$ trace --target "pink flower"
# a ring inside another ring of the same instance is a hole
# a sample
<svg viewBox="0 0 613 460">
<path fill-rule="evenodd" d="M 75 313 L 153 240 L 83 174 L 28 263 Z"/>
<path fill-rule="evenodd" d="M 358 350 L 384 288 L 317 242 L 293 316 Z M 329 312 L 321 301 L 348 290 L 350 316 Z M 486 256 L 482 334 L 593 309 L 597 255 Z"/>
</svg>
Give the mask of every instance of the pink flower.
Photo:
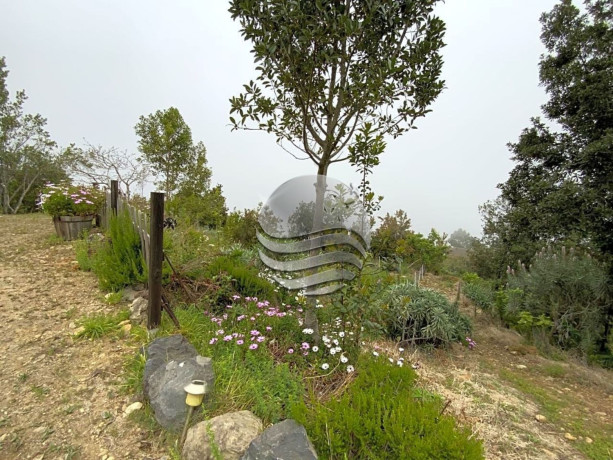
<svg viewBox="0 0 613 460">
<path fill-rule="evenodd" d="M 264 336 L 260 336 L 256 338 L 257 342 L 262 342 L 266 339 L 265 338 Z"/>
<path fill-rule="evenodd" d="M 289 350 L 288 348 L 288 354 L 292 354 L 294 353 L 294 349 L 290 348 Z"/>
<path fill-rule="evenodd" d="M 232 296 L 233 301 L 234 300 L 237 300 L 241 298 L 240 295 L 235 294 L 235 295 Z"/>
<path fill-rule="evenodd" d="M 272 327 L 270 326 L 266 326 L 266 331 L 271 331 L 272 329 Z"/>
<path fill-rule="evenodd" d="M 301 347 L 303 350 L 307 350 L 311 347 L 310 346 L 307 342 L 303 342 L 301 346 Z"/>
<path fill-rule="evenodd" d="M 210 346 L 211 345 L 215 344 L 218 340 L 217 338 L 212 338 L 209 342 Z"/>
<path fill-rule="evenodd" d="M 240 339 L 236 341 L 237 346 L 238 345 L 241 345 L 245 342 L 244 341 Z"/>
<path fill-rule="evenodd" d="M 258 348 L 258 345 L 254 343 L 253 345 L 252 343 L 249 347 L 250 350 L 254 350 Z"/>
</svg>

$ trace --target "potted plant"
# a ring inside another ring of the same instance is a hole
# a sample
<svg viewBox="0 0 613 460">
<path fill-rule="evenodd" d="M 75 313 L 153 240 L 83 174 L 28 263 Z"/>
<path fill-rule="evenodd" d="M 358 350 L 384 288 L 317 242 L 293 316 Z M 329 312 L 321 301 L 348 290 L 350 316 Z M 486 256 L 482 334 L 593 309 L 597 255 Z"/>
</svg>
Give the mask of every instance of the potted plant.
<svg viewBox="0 0 613 460">
<path fill-rule="evenodd" d="M 63 184 L 47 184 L 40 196 L 40 206 L 44 212 L 51 215 L 58 235 L 67 241 L 79 238 L 83 233 L 91 228 L 93 219 L 102 207 L 104 200 L 104 193 L 94 188 L 79 185 Z"/>
</svg>

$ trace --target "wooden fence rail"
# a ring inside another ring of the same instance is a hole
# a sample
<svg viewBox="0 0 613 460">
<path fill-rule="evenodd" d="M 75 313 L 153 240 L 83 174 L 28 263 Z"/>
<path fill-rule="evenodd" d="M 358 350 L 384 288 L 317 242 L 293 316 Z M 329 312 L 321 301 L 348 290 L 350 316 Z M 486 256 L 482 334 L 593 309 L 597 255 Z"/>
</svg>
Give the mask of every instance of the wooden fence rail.
<svg viewBox="0 0 613 460">
<path fill-rule="evenodd" d="M 164 194 L 152 192 L 150 215 L 136 208 L 120 195 L 117 185 L 117 181 L 111 181 L 111 187 L 106 193 L 106 202 L 101 219 L 102 226 L 108 230 L 111 216 L 127 211 L 133 226 L 139 237 L 143 256 L 149 271 L 148 289 L 149 293 L 148 318 L 147 325 L 148 329 L 154 329 L 159 325 L 161 318 L 161 279 L 163 252 Z M 170 310 L 169 315 L 176 321 Z M 151 224 L 155 225 L 154 229 Z"/>
</svg>

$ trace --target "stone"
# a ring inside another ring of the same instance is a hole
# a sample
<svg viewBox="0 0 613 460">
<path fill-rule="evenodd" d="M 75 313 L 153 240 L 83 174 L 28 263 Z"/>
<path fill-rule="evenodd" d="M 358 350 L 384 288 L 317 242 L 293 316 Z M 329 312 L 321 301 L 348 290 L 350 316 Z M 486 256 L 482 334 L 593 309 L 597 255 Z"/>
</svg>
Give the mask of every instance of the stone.
<svg viewBox="0 0 613 460">
<path fill-rule="evenodd" d="M 544 415 L 538 414 L 536 416 L 535 414 L 535 419 L 539 422 L 543 423 L 547 421 L 546 417 Z"/>
<path fill-rule="evenodd" d="M 125 324 L 121 326 L 121 331 L 122 335 L 127 336 L 129 337 L 132 326 L 131 324 Z"/>
<path fill-rule="evenodd" d="M 77 328 L 72 332 L 72 334 L 74 337 L 78 337 L 79 336 L 85 332 L 85 327 L 83 326 L 81 326 Z"/>
<path fill-rule="evenodd" d="M 588 444 L 592 444 L 593 442 L 593 440 L 589 437 L 585 437 L 585 442 Z"/>
<path fill-rule="evenodd" d="M 307 435 L 305 428 L 293 420 L 287 419 L 268 428 L 262 434 L 252 441 L 241 460 L 275 460 L 279 458 L 286 460 L 315 460 L 318 458 L 315 450 Z"/>
<path fill-rule="evenodd" d="M 259 435 L 263 427 L 259 418 L 249 411 L 243 411 L 227 413 L 199 423 L 189 429 L 182 452 L 184 460 L 213 460 L 220 457 L 226 460 L 239 460 L 253 439 Z M 213 454 L 212 443 L 213 441 L 220 455 L 216 456 Z"/>
<path fill-rule="evenodd" d="M 131 404 L 124 410 L 125 417 L 131 414 L 133 412 L 142 408 L 143 406 L 144 405 L 140 402 L 135 402 Z"/>
<path fill-rule="evenodd" d="M 564 436 L 567 440 L 571 441 L 575 441 L 577 438 L 571 434 L 567 432 Z"/>
<path fill-rule="evenodd" d="M 159 367 L 165 365 L 172 360 L 180 361 L 197 356 L 197 351 L 181 334 L 159 338 L 152 341 L 145 351 L 146 361 L 143 378 L 145 395 L 148 393 L 148 382 L 150 378 Z"/>
<path fill-rule="evenodd" d="M 520 364 L 515 366 L 517 367 L 515 368 L 520 369 L 527 369 L 527 366 Z"/>
<path fill-rule="evenodd" d="M 211 358 L 196 356 L 182 361 L 171 361 L 164 366 L 159 366 L 155 372 L 150 376 L 145 394 L 148 397 L 156 419 L 160 425 L 169 430 L 178 430 L 183 426 L 187 413 L 185 386 L 195 379 L 206 381 L 207 395 L 213 391 L 215 377 Z"/>
<path fill-rule="evenodd" d="M 143 324 L 146 322 L 147 316 L 148 301 L 141 297 L 137 297 L 132 303 L 130 307 L 130 320 L 138 324 Z"/>
</svg>

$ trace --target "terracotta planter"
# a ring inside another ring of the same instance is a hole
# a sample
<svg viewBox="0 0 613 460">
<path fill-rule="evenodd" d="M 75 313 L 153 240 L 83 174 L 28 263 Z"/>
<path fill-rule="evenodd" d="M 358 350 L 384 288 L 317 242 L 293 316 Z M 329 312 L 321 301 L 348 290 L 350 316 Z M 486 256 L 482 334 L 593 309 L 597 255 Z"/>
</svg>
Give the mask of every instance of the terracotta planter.
<svg viewBox="0 0 613 460">
<path fill-rule="evenodd" d="M 87 232 L 91 229 L 94 216 L 64 216 L 54 217 L 53 220 L 57 235 L 67 241 L 78 239 L 83 235 L 83 232 Z"/>
</svg>

